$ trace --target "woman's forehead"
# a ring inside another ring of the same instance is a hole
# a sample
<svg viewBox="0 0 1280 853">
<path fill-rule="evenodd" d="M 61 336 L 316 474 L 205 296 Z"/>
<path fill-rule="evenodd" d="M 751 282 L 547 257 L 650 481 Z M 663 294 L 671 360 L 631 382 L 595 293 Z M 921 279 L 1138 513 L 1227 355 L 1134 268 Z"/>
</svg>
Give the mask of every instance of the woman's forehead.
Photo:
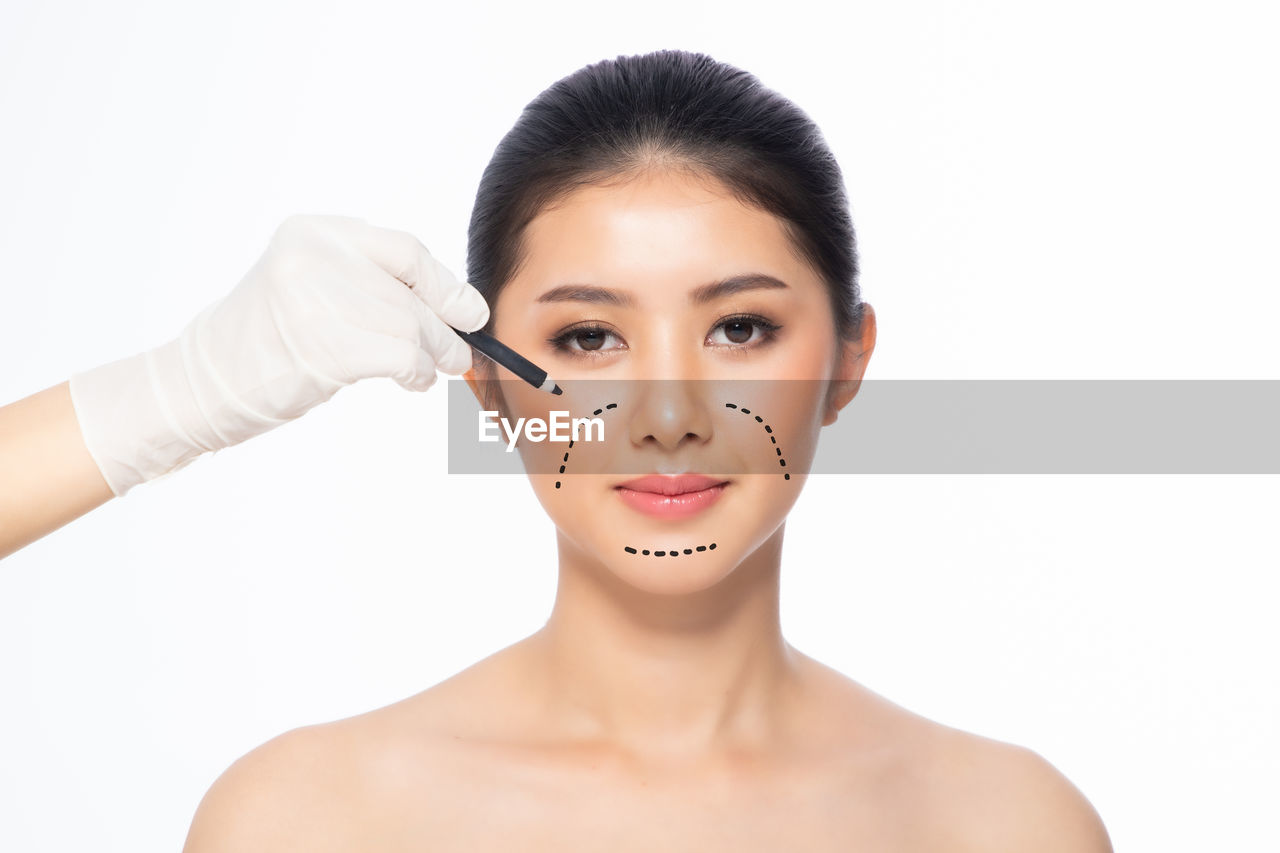
<svg viewBox="0 0 1280 853">
<path fill-rule="evenodd" d="M 592 184 L 574 190 L 535 217 L 526 230 L 532 244 L 570 242 L 585 249 L 609 252 L 638 241 L 660 240 L 666 248 L 677 248 L 711 234 L 719 238 L 718 243 L 735 247 L 752 244 L 762 237 L 785 237 L 779 220 L 767 212 L 740 202 L 724 187 L 708 179 L 698 179 L 671 172 L 661 172 L 605 185 Z M 562 248 L 558 245 L 547 246 L 537 245 L 533 248 Z"/>
<path fill-rule="evenodd" d="M 789 283 L 812 275 L 795 250 L 780 219 L 767 212 L 742 203 L 724 189 L 709 182 L 661 172 L 619 184 L 591 185 L 578 189 L 533 219 L 523 235 L 523 263 L 506 289 L 513 300 L 533 302 L 547 290 L 572 283 L 588 283 L 621 289 L 686 291 L 708 282 L 748 273 L 768 274 Z"/>
</svg>

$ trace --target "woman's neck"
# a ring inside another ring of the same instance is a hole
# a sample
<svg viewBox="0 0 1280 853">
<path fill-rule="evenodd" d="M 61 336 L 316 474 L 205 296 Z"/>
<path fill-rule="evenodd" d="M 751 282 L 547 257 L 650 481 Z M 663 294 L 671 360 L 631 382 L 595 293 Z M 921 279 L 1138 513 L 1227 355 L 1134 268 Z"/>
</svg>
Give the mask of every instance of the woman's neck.
<svg viewBox="0 0 1280 853">
<path fill-rule="evenodd" d="M 545 626 L 530 638 L 532 675 L 547 686 L 545 709 L 555 726 L 583 740 L 604 743 L 629 755 L 683 760 L 772 743 L 784 722 L 785 709 L 798 690 L 800 656 L 782 638 L 779 614 L 779 572 L 784 525 L 729 575 L 714 586 L 684 595 L 661 595 L 634 588 L 602 566 L 592 564 L 561 536 L 559 585 L 553 610 Z"/>
</svg>

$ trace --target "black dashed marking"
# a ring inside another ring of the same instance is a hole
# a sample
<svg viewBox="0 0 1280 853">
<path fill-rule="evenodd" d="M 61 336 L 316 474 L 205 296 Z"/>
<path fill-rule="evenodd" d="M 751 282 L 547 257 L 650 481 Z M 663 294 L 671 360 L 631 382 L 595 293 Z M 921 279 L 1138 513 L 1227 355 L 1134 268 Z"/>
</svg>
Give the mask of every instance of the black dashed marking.
<svg viewBox="0 0 1280 853">
<path fill-rule="evenodd" d="M 683 548 L 683 553 L 687 555 L 696 552 L 715 550 L 717 544 L 713 542 L 706 545 L 699 545 L 694 548 Z M 771 444 L 777 445 L 777 440 L 770 425 L 766 424 L 760 415 L 754 415 L 755 422 L 762 424 L 765 431 L 770 437 Z M 678 548 L 667 550 L 652 551 L 653 556 L 679 556 L 681 552 Z M 743 408 L 733 403 L 725 403 L 725 407 L 737 410 L 745 414 L 751 414 L 751 409 Z M 615 409 L 618 405 L 615 401 L 595 410 L 593 414 L 598 415 L 607 409 Z M 779 459 L 780 466 L 785 467 L 786 463 L 780 447 L 775 447 L 775 451 Z M 567 451 L 562 459 L 564 463 L 558 468 L 561 475 L 565 472 L 569 456 Z M 633 554 L 637 554 L 637 549 L 631 546 L 624 546 L 624 551 Z M 642 549 L 639 553 L 647 556 L 651 554 L 648 549 Z M 558 480 L 554 483 L 556 489 L 562 488 L 562 482 Z M 570 440 L 568 445 L 569 449 L 573 448 L 575 440 Z M 789 480 L 791 475 L 784 472 L 784 479 Z"/>
<path fill-rule="evenodd" d="M 615 402 L 595 410 L 594 415 L 600 415 L 604 410 L 616 408 L 618 404 Z M 563 474 L 566 470 L 566 465 L 562 464 L 559 468 L 559 473 Z M 562 486 L 562 481 L 555 481 L 555 488 L 559 490 Z M 566 451 L 562 461 L 567 463 L 570 454 Z M 574 446 L 575 440 L 571 439 L 568 444 L 570 451 Z"/>
</svg>

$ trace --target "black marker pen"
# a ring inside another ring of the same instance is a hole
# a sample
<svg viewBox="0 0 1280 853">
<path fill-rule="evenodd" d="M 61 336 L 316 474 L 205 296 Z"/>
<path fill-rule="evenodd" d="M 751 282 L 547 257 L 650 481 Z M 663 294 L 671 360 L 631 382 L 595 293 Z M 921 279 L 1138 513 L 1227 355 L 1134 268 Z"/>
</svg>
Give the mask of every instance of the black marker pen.
<svg viewBox="0 0 1280 853">
<path fill-rule="evenodd" d="M 549 377 L 547 373 L 493 337 L 483 332 L 464 332 L 450 326 L 463 340 L 482 353 L 540 390 L 546 390 L 553 394 L 563 394 L 562 389 Z"/>
</svg>

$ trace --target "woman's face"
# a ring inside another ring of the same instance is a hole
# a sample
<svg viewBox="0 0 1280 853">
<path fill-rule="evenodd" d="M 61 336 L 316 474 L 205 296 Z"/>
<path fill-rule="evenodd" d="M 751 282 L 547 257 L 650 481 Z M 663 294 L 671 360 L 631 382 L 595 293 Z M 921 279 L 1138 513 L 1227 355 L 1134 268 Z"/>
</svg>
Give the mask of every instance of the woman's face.
<svg viewBox="0 0 1280 853">
<path fill-rule="evenodd" d="M 874 316 L 869 306 L 862 341 L 839 347 L 829 297 L 816 271 L 797 256 L 778 218 L 743 204 L 714 182 L 673 172 L 654 172 L 616 185 L 588 185 L 538 215 L 525 230 L 525 261 L 494 305 L 494 336 L 544 369 L 564 390 L 563 396 L 541 392 L 499 367 L 496 386 L 479 385 L 472 370 L 465 375 L 486 409 L 496 408 L 512 425 L 520 418 L 552 419 L 552 410 L 601 420 L 604 440 L 533 441 L 521 434 L 516 445 L 540 502 L 559 530 L 561 555 L 653 593 L 685 594 L 714 586 L 778 532 L 805 481 L 821 429 L 854 394 L 874 342 Z M 654 475 L 704 474 L 720 485 L 668 498 L 621 485 Z M 747 285 L 708 292 L 708 285 L 744 276 Z"/>
</svg>

